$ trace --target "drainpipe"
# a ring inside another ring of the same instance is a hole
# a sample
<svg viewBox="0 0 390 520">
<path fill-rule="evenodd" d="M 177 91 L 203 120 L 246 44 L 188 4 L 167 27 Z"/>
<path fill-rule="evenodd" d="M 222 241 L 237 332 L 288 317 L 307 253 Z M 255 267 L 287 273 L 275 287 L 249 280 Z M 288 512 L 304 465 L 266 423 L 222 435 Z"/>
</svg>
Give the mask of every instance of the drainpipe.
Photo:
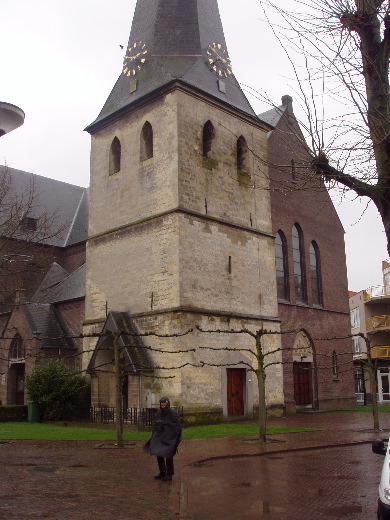
<svg viewBox="0 0 390 520">
<path fill-rule="evenodd" d="M 142 396 L 142 372 L 140 372 L 139 375 L 139 406 L 140 410 L 142 407 L 142 403 L 143 401 Z"/>
</svg>

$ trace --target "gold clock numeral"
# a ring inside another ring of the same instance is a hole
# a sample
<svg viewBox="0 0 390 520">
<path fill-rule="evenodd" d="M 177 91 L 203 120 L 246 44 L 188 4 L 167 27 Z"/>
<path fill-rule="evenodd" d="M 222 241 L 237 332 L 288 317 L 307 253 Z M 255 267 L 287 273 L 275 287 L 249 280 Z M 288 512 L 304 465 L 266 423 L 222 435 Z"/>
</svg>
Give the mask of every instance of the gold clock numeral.
<svg viewBox="0 0 390 520">
<path fill-rule="evenodd" d="M 146 47 L 146 43 L 140 41 L 136 41 L 128 46 L 126 54 L 124 58 L 123 69 L 123 73 L 128 77 L 137 75 L 137 73 L 146 62 L 147 60 L 146 56 L 148 52 Z"/>
<path fill-rule="evenodd" d="M 220 43 L 212 42 L 208 47 L 205 52 L 206 59 L 206 63 L 214 73 L 216 73 L 218 77 L 227 77 L 232 74 L 231 67 L 231 62 L 226 50 Z"/>
</svg>

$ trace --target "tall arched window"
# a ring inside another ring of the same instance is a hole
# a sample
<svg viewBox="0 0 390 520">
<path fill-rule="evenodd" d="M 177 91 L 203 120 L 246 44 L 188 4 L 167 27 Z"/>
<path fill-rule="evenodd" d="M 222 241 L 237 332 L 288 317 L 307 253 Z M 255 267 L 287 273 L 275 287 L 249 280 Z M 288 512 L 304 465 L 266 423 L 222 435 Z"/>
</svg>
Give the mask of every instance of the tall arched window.
<svg viewBox="0 0 390 520">
<path fill-rule="evenodd" d="M 297 224 L 292 227 L 292 239 L 293 261 L 294 284 L 295 288 L 295 293 L 296 301 L 302 303 L 306 303 L 307 301 L 306 284 L 304 267 L 303 248 L 303 239 L 302 232 L 299 226 Z"/>
<path fill-rule="evenodd" d="M 203 140 L 202 144 L 203 148 L 203 157 L 209 158 L 213 158 L 213 142 L 215 138 L 215 130 L 213 125 L 209 119 L 205 124 L 203 128 Z"/>
<path fill-rule="evenodd" d="M 9 358 L 12 359 L 20 359 L 25 357 L 25 353 L 24 348 L 23 341 L 20 335 L 17 333 L 12 339 L 9 351 Z"/>
<path fill-rule="evenodd" d="M 310 263 L 310 268 L 311 286 L 313 305 L 323 306 L 320 267 L 319 252 L 317 244 L 313 241 L 310 245 L 309 249 Z"/>
<path fill-rule="evenodd" d="M 140 144 L 140 158 L 141 162 L 153 157 L 153 129 L 151 124 L 147 120 L 143 126 L 141 133 Z"/>
<path fill-rule="evenodd" d="M 121 167 L 121 145 L 119 139 L 115 136 L 112 142 L 110 148 L 109 163 L 109 175 L 112 175 L 119 172 Z"/>
<path fill-rule="evenodd" d="M 249 171 L 248 162 L 248 147 L 245 138 L 242 136 L 240 136 L 237 141 L 237 170 L 245 171 Z"/>
<path fill-rule="evenodd" d="M 288 270 L 286 240 L 283 233 L 281 231 L 277 231 L 275 238 L 275 251 L 276 267 L 277 289 L 277 294 L 278 300 L 289 300 L 288 279 Z"/>
</svg>

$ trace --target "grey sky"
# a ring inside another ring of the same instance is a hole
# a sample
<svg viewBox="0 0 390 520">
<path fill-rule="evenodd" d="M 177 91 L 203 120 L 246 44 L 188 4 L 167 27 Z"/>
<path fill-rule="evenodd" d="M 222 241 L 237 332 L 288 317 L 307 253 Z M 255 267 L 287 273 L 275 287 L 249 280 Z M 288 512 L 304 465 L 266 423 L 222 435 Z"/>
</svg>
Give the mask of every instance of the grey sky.
<svg viewBox="0 0 390 520">
<path fill-rule="evenodd" d="M 26 120 L 22 127 L 0 139 L 0 164 L 6 161 L 9 166 L 82 186 L 89 185 L 89 160 L 90 136 L 82 130 L 96 118 L 121 71 L 124 52 L 119 45 L 126 47 L 136 0 L 69 0 L 65 2 L 58 0 L 3 0 L 0 24 L 0 68 L 2 77 L 0 100 L 16 104 L 26 112 Z M 228 48 L 234 72 L 239 82 L 260 91 L 265 91 L 278 104 L 283 94 L 291 94 L 294 98 L 295 86 L 289 64 L 272 32 L 264 20 L 258 0 L 243 0 L 237 2 L 218 0 Z M 366 200 L 335 204 L 346 232 L 346 246 L 350 289 L 358 291 L 372 285 L 381 284 L 381 261 L 387 257 L 386 244 L 380 219 L 372 204 L 364 213 Z M 257 114 L 271 108 L 263 101 L 248 94 L 248 98 Z M 293 107 L 299 113 L 297 100 Z M 289 0 L 278 0 L 281 5 Z"/>
</svg>

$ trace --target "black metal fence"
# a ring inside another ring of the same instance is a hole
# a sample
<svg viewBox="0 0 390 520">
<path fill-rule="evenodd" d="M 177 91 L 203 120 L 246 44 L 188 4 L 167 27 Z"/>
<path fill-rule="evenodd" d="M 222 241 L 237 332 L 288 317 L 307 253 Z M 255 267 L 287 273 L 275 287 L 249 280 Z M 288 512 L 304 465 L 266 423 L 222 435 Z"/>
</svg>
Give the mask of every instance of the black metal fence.
<svg viewBox="0 0 390 520">
<path fill-rule="evenodd" d="M 116 409 L 113 407 L 77 407 L 70 410 L 63 416 L 63 420 L 71 421 L 88 422 L 106 424 L 115 423 L 116 419 Z M 123 424 L 132 425 L 147 427 L 151 427 L 153 425 L 158 408 L 129 408 L 122 411 L 123 417 Z M 183 408 L 181 407 L 176 409 L 180 416 L 183 417 Z"/>
<path fill-rule="evenodd" d="M 101 424 L 114 424 L 116 421 L 116 409 L 113 407 L 73 407 L 63 412 L 62 420 L 67 421 L 87 422 Z M 149 428 L 153 425 L 158 408 L 128 408 L 123 411 L 123 423 L 127 425 L 131 425 Z M 14 406 L 0 406 L 0 422 L 12 421 L 13 422 L 27 421 L 28 417 L 28 406 Z M 172 407 L 177 411 L 182 419 L 183 415 L 183 407 L 176 408 Z"/>
<path fill-rule="evenodd" d="M 10 405 L 8 406 L 0 406 L 0 422 L 19 422 L 27 420 L 28 409 L 27 405 Z"/>
</svg>

